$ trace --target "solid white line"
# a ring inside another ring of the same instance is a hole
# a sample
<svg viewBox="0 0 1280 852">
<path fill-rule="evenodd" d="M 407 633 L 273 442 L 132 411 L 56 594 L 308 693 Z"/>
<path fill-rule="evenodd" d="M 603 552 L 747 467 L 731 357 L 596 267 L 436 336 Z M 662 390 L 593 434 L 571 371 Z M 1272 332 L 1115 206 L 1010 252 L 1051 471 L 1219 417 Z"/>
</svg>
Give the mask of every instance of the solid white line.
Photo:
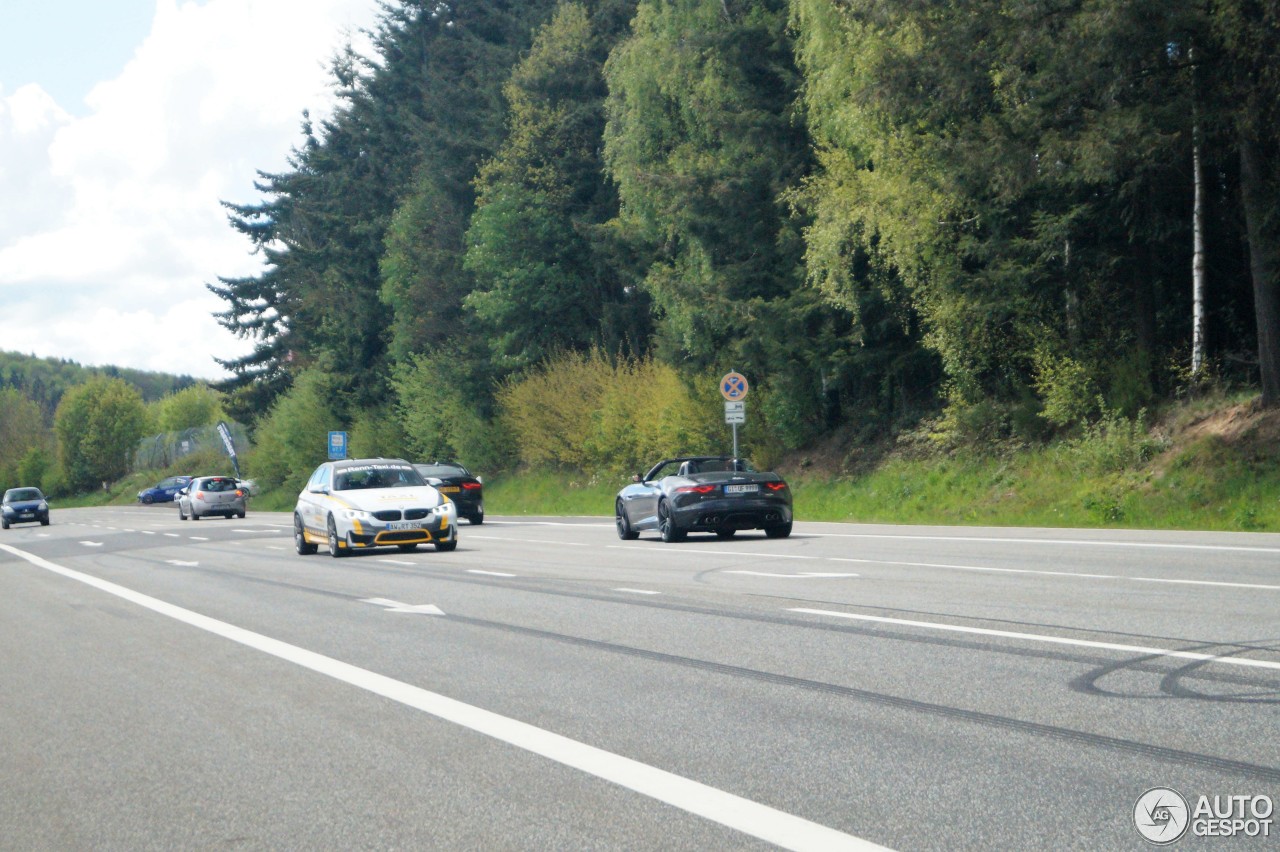
<svg viewBox="0 0 1280 852">
<path fill-rule="evenodd" d="M 893 565 L 979 572 L 1017 574 L 1092 579 L 1163 583 L 1271 590 L 1280 590 L 1280 585 L 1255 584 L 1186 579 L 1127 577 L 1129 576 L 1073 572 L 963 565 L 956 564 L 832 557 L 830 561 L 878 565 Z"/>
<path fill-rule="evenodd" d="M 1208 654 L 1151 647 L 1083 640 L 1047 635 L 988 629 L 938 623 L 806 608 L 791 608 L 792 612 L 914 627 L 936 630 L 1092 648 L 1142 654 L 1146 656 L 1161 656 L 1259 668 L 1280 669 L 1280 662 Z"/>
<path fill-rule="evenodd" d="M 376 673 L 191 611 L 90 575 L 83 574 L 2 543 L 0 548 L 41 568 L 98 589 L 178 621 L 429 714 L 565 765 L 779 846 L 796 850 L 875 850 L 884 848 L 865 840 L 657 768 Z"/>
<path fill-rule="evenodd" d="M 854 533 L 805 533 L 814 537 L 827 538 L 885 539 L 911 541 L 933 541 L 1056 545 L 1134 548 L 1204 550 L 1217 551 L 1268 553 L 1280 554 L 1280 547 L 1266 547 L 1155 542 L 1115 541 L 1079 539 L 1052 539 L 1001 537 L 923 535 Z"/>
</svg>

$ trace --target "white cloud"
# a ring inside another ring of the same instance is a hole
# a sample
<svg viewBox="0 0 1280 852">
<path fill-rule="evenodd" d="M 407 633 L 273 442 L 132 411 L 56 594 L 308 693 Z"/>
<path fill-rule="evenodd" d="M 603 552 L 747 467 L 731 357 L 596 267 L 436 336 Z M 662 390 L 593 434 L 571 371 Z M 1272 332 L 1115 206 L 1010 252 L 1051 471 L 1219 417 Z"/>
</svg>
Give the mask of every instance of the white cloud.
<svg viewBox="0 0 1280 852">
<path fill-rule="evenodd" d="M 261 267 L 246 241 L 228 225 L 220 201 L 253 201 L 256 170 L 283 170 L 290 148 L 300 142 L 301 111 L 323 112 L 332 102 L 328 61 L 352 32 L 375 23 L 376 0 L 210 0 L 202 4 L 159 0 L 151 31 L 117 78 L 101 82 L 87 95 L 88 115 L 71 117 L 36 85 L 0 94 L 0 341 L 0 349 L 69 358 L 88 364 L 107 364 L 216 378 L 224 374 L 211 358 L 243 355 L 251 346 L 220 328 L 210 314 L 226 306 L 203 286 L 221 276 L 248 275 Z"/>
</svg>

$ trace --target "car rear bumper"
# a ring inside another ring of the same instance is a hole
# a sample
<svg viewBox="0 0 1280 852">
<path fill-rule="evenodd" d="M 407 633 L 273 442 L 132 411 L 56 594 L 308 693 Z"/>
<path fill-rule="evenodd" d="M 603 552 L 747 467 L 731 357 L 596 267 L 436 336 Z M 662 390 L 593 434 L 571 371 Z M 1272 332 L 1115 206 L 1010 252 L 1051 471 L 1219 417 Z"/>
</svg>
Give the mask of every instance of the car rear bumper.
<svg viewBox="0 0 1280 852">
<path fill-rule="evenodd" d="M 762 529 L 786 524 L 792 522 L 792 507 L 778 500 L 743 498 L 726 498 L 713 500 L 704 500 L 685 507 L 678 507 L 672 515 L 677 527 L 686 531 L 702 531 L 709 532 L 725 529 Z"/>
</svg>

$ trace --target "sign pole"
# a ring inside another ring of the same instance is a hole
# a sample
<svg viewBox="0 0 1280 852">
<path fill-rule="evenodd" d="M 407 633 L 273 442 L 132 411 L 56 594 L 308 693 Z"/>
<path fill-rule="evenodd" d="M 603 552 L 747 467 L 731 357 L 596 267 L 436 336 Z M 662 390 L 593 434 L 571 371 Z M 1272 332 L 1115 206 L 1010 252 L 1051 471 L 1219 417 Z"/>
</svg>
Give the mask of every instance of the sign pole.
<svg viewBox="0 0 1280 852">
<path fill-rule="evenodd" d="M 732 427 L 733 451 L 733 456 L 735 460 L 739 457 L 738 424 L 745 423 L 745 404 L 744 399 L 748 393 L 749 387 L 746 377 L 735 371 L 731 371 L 720 380 L 720 391 L 725 400 L 725 421 Z"/>
</svg>

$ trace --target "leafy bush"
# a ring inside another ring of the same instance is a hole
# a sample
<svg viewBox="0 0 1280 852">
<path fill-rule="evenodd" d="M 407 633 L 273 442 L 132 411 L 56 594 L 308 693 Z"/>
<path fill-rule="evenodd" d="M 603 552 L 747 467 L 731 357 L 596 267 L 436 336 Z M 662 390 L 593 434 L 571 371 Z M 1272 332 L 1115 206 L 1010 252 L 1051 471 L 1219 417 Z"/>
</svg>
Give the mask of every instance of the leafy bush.
<svg viewBox="0 0 1280 852">
<path fill-rule="evenodd" d="M 499 420 L 485 417 L 463 386 L 454 383 L 450 378 L 455 372 L 450 357 L 418 355 L 399 365 L 393 374 L 392 383 L 397 395 L 396 411 L 399 427 L 403 432 L 406 451 L 414 460 L 449 459 L 458 461 L 477 471 L 502 470 L 516 458 L 504 423 Z"/>
<path fill-rule="evenodd" d="M 1062 427 L 1077 425 L 1086 421 L 1098 408 L 1098 391 L 1087 365 L 1067 356 L 1057 357 L 1041 346 L 1034 354 L 1035 387 L 1043 402 L 1042 417 L 1057 426 Z"/>
<path fill-rule="evenodd" d="M 1147 463 L 1169 445 L 1165 436 L 1150 434 L 1145 424 L 1146 410 L 1141 410 L 1136 419 L 1129 419 L 1117 410 L 1105 409 L 1099 420 L 1086 426 L 1082 436 L 1066 444 L 1067 451 L 1085 471 L 1096 473 L 1116 472 L 1139 467 Z"/>
<path fill-rule="evenodd" d="M 532 466 L 570 467 L 590 472 L 624 473 L 636 471 L 660 457 L 672 454 L 710 452 L 716 445 L 717 408 L 695 394 L 674 369 L 651 359 L 611 359 L 596 349 L 588 353 L 565 353 L 547 362 L 539 369 L 505 383 L 497 393 L 501 416 L 512 434 L 521 461 Z M 711 380 L 699 383 L 715 387 Z"/>
<path fill-rule="evenodd" d="M 320 371 L 308 370 L 299 374 L 290 390 L 278 398 L 268 414 L 259 424 L 255 434 L 255 446 L 247 458 L 244 473 L 256 479 L 262 488 L 281 487 L 289 491 L 300 491 L 312 471 L 326 459 L 327 433 L 342 427 L 331 405 L 332 389 L 330 378 Z"/>
</svg>

